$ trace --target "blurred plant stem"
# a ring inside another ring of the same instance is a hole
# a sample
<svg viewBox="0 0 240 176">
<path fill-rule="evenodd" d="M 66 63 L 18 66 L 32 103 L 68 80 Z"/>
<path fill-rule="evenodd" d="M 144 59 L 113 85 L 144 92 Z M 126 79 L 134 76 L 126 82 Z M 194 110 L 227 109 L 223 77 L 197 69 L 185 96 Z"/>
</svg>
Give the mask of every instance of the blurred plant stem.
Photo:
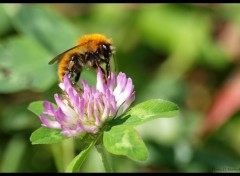
<svg viewBox="0 0 240 176">
<path fill-rule="evenodd" d="M 52 144 L 51 147 L 53 154 L 54 159 L 56 167 L 58 172 L 64 172 L 66 169 L 68 165 L 72 160 L 74 157 L 74 139 L 72 138 L 70 138 L 60 143 L 56 144 Z"/>
<path fill-rule="evenodd" d="M 94 146 L 96 147 L 96 148 L 100 156 L 104 166 L 105 171 L 108 173 L 113 173 L 113 171 L 107 155 L 107 153 L 103 145 L 104 144 L 99 144 Z"/>
</svg>

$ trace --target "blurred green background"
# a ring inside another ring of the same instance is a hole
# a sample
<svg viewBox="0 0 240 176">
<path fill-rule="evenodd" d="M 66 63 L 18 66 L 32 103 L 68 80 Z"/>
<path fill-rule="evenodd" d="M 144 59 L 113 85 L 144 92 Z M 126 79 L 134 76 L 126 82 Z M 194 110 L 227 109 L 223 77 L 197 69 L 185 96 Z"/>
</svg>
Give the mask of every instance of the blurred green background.
<svg viewBox="0 0 240 176">
<path fill-rule="evenodd" d="M 149 151 L 149 159 L 144 162 L 135 162 L 124 156 L 112 156 L 111 159 L 115 172 L 240 172 L 240 70 L 240 4 L 222 4 L 218 3 L 208 4 L 194 3 L 196 4 L 92 4 L 0 4 L 0 142 L 0 172 L 63 172 L 59 167 L 58 158 L 56 150 L 62 151 L 58 145 L 31 145 L 29 138 L 32 132 L 41 126 L 39 118 L 27 109 L 30 102 L 40 100 L 48 100 L 54 102 L 53 93 L 59 93 L 57 73 L 57 64 L 48 66 L 48 62 L 58 54 L 74 46 L 78 38 L 85 34 L 100 33 L 105 35 L 112 40 L 116 50 L 117 71 L 122 71 L 132 78 L 135 86 L 136 94 L 136 99 L 133 105 L 154 98 L 166 99 L 175 103 L 180 107 L 179 117 L 158 119 L 137 127 Z M 81 172 L 105 172 L 97 152 L 93 150 L 81 168 Z M 94 75 L 90 72 L 84 72 L 82 76 L 90 83 L 95 84 Z M 75 140 L 75 151 L 77 155 L 81 150 L 81 144 Z"/>
</svg>

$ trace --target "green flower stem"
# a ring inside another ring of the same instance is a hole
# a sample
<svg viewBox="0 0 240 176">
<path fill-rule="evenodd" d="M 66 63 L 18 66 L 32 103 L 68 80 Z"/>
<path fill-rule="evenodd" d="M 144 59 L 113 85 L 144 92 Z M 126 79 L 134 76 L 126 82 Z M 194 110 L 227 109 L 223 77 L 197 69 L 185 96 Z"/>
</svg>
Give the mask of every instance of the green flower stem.
<svg viewBox="0 0 240 176">
<path fill-rule="evenodd" d="M 58 142 L 58 144 L 52 144 L 52 150 L 56 167 L 57 167 L 58 172 L 64 172 L 66 169 L 68 165 L 74 157 L 74 142 L 73 138 L 70 138 L 60 143 L 60 146 Z"/>
<path fill-rule="evenodd" d="M 110 173 L 114 172 L 113 171 L 108 158 L 107 155 L 106 151 L 102 143 L 95 145 L 96 148 L 101 157 L 104 167 L 106 172 Z"/>
</svg>

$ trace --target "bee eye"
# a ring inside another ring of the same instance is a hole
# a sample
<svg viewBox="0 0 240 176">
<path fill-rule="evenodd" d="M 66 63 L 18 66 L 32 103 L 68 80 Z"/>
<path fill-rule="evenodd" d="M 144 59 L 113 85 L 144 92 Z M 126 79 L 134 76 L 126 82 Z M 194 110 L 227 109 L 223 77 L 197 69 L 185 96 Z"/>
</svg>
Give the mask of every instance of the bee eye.
<svg viewBox="0 0 240 176">
<path fill-rule="evenodd" d="M 102 55 L 104 54 L 107 48 L 107 47 L 105 44 L 101 44 L 99 47 L 98 51 L 97 49 L 97 54 Z"/>
<path fill-rule="evenodd" d="M 76 61 L 78 57 L 78 56 L 74 54 L 74 55 L 71 56 L 71 61 Z"/>
<path fill-rule="evenodd" d="M 102 44 L 102 47 L 105 51 L 107 48 L 108 47 L 104 44 Z"/>
</svg>

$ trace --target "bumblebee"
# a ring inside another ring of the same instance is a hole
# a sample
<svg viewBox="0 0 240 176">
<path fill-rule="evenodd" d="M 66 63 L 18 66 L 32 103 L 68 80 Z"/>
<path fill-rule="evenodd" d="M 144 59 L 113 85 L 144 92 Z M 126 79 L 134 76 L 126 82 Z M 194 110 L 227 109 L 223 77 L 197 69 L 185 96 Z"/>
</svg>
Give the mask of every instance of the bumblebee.
<svg viewBox="0 0 240 176">
<path fill-rule="evenodd" d="M 78 82 L 83 68 L 87 64 L 89 69 L 91 67 L 96 68 L 100 68 L 104 74 L 105 76 L 105 80 L 106 82 L 106 78 L 110 75 L 110 59 L 114 52 L 114 46 L 113 48 L 111 39 L 107 39 L 104 35 L 100 34 L 88 34 L 90 35 L 85 35 L 80 38 L 77 42 L 77 45 L 58 55 L 49 62 L 48 64 L 52 64 L 56 62 L 57 61 L 59 61 L 58 72 L 58 76 L 60 81 L 62 81 L 65 74 L 68 74 L 69 78 L 73 78 L 74 80 L 74 84 Z M 106 73 L 105 70 L 99 65 L 102 63 L 106 64 L 105 65 Z"/>
</svg>

